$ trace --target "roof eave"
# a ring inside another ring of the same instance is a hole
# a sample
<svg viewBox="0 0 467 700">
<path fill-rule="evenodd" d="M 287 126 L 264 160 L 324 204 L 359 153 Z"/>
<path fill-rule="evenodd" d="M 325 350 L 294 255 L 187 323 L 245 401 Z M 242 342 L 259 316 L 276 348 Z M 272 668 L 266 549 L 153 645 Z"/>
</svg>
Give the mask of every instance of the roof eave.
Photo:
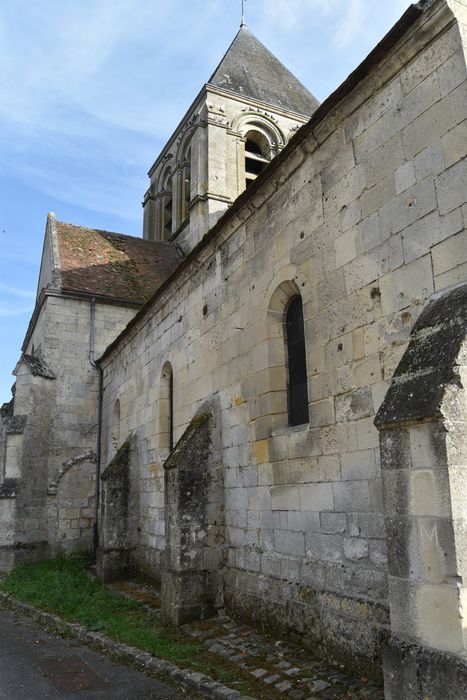
<svg viewBox="0 0 467 700">
<path fill-rule="evenodd" d="M 274 158 L 268 166 L 234 202 L 226 212 L 182 261 L 181 263 L 137 313 L 118 336 L 106 349 L 97 362 L 100 363 L 107 359 L 113 351 L 144 315 L 146 312 L 179 275 L 183 271 L 238 212 L 278 170 L 288 158 L 293 150 L 307 139 L 320 122 L 348 95 L 352 92 L 361 81 L 383 60 L 386 55 L 404 36 L 415 23 L 433 3 L 424 8 L 420 3 L 411 5 L 398 21 L 363 61 L 333 93 L 321 104 L 308 122 L 298 130 L 290 140 L 284 149 Z"/>
</svg>

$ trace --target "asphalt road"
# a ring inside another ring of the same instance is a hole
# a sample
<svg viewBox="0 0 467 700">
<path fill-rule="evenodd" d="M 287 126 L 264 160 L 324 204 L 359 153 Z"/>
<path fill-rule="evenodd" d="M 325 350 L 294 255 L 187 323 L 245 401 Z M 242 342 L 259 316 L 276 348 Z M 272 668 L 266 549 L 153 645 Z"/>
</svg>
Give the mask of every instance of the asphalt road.
<svg viewBox="0 0 467 700">
<path fill-rule="evenodd" d="M 93 651 L 75 641 L 63 639 L 46 631 L 31 619 L 0 608 L 0 700 L 51 700 L 62 697 L 72 700 L 191 700 L 187 695 L 132 669 L 116 664 L 104 655 Z"/>
</svg>

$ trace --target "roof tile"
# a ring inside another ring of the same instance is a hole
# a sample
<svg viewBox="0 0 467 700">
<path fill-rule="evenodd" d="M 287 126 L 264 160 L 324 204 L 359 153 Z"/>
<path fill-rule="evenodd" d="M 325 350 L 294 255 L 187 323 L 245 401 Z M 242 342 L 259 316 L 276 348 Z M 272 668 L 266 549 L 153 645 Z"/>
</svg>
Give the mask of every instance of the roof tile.
<svg viewBox="0 0 467 700">
<path fill-rule="evenodd" d="M 92 229 L 56 221 L 56 226 L 61 276 L 61 286 L 63 290 L 85 293 L 136 303 L 144 303 L 176 268 L 182 259 L 174 243 L 149 241 L 144 239 L 96 229 Z"/>
<path fill-rule="evenodd" d="M 208 82 L 217 87 L 249 97 L 304 115 L 310 115 L 319 107 L 319 102 L 287 68 L 244 26 L 242 26 L 233 41 L 216 70 Z"/>
</svg>

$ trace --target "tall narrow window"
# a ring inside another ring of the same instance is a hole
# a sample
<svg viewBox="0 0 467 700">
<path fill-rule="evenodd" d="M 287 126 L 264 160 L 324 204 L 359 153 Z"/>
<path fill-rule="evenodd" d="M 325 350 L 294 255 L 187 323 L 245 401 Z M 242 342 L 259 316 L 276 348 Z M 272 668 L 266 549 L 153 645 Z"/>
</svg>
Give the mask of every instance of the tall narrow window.
<svg viewBox="0 0 467 700">
<path fill-rule="evenodd" d="M 251 131 L 246 134 L 245 151 L 245 185 L 246 187 L 262 172 L 269 162 L 268 153 L 270 150 L 270 146 L 265 136 L 259 132 Z"/>
<path fill-rule="evenodd" d="M 162 213 L 162 218 L 163 240 L 169 240 L 172 234 L 173 206 L 172 183 L 171 174 L 170 170 L 164 182 L 163 189 L 164 191 Z"/>
<path fill-rule="evenodd" d="M 188 218 L 189 214 L 189 210 L 191 195 L 191 149 L 188 149 L 187 153 L 185 157 L 185 163 L 183 167 L 183 173 L 182 171 L 183 180 L 182 184 L 183 184 L 182 212 L 182 216 L 181 218 L 183 223 Z"/>
<path fill-rule="evenodd" d="M 293 426 L 309 423 L 308 392 L 307 381 L 306 358 L 303 307 L 301 297 L 294 297 L 288 307 L 285 320 L 286 330 L 286 342 L 288 357 L 288 402 L 289 424 Z"/>
<path fill-rule="evenodd" d="M 174 444 L 174 396 L 173 373 L 171 364 L 167 361 L 162 369 L 160 387 L 159 410 L 159 445 L 162 450 L 167 450 L 172 451 Z"/>
</svg>

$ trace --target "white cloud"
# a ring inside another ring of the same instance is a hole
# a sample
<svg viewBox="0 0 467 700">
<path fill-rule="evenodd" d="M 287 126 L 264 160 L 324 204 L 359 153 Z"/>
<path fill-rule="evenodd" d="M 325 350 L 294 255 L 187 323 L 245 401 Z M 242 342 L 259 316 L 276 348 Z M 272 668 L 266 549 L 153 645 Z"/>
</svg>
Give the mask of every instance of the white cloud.
<svg viewBox="0 0 467 700">
<path fill-rule="evenodd" d="M 0 294 L 3 294 L 11 296 L 24 298 L 35 299 L 36 295 L 35 291 L 19 288 L 13 287 L 6 285 L 0 284 Z"/>
<path fill-rule="evenodd" d="M 55 0 L 0 2 L 0 44 L 2 48 L 2 70 L 0 74 L 0 171 L 34 183 L 38 190 L 63 202 L 104 213 L 114 213 L 135 222 L 140 219 L 139 202 L 146 188 L 146 171 L 227 46 L 223 37 L 234 35 L 240 9 L 214 0 L 175 0 L 169 3 L 162 0 L 86 0 L 75 3 Z M 248 25 L 258 34 L 303 81 L 323 99 L 359 63 L 349 56 L 371 31 L 379 14 L 388 13 L 371 0 L 250 0 L 247 5 Z M 400 4 L 402 10 L 407 0 L 393 0 L 391 8 Z"/>
<path fill-rule="evenodd" d="M 15 308 L 11 306 L 6 306 L 0 305 L 0 317 L 11 317 L 24 315 L 29 314 L 34 310 L 34 306 L 29 306 L 25 307 Z"/>
<path fill-rule="evenodd" d="M 346 4 L 347 6 L 343 17 L 338 25 L 334 40 L 336 47 L 341 48 L 346 46 L 353 41 L 357 40 L 359 35 L 364 31 L 367 14 L 367 7 L 364 0 L 349 0 Z"/>
</svg>

